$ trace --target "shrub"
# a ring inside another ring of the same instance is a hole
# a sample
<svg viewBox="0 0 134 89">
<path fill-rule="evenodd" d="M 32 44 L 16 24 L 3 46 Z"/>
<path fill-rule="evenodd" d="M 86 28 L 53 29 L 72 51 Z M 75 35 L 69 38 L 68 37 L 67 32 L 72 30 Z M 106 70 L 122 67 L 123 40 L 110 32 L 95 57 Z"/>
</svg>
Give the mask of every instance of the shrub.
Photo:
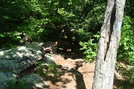
<svg viewBox="0 0 134 89">
<path fill-rule="evenodd" d="M 133 65 L 134 63 L 134 39 L 133 41 L 134 35 L 134 26 L 133 28 L 134 22 L 133 21 L 134 19 L 127 16 L 125 16 L 124 19 L 123 24 L 124 22 L 122 29 L 121 39 L 119 48 L 118 53 L 118 60 L 127 62 L 128 64 Z"/>
<path fill-rule="evenodd" d="M 24 79 L 23 81 L 21 80 L 15 81 L 17 80 L 10 80 L 6 81 L 6 83 L 5 88 L 8 89 L 27 89 L 26 86 L 26 81 Z"/>
<path fill-rule="evenodd" d="M 94 35 L 93 34 L 94 40 L 93 38 L 88 40 L 87 42 L 80 42 L 80 44 L 82 47 L 81 46 L 80 50 L 84 50 L 84 57 L 86 58 L 86 62 L 91 61 L 94 59 L 95 59 L 98 45 L 97 44 L 96 42 L 95 44 L 95 40 L 98 40 L 99 36 L 98 34 Z"/>
</svg>

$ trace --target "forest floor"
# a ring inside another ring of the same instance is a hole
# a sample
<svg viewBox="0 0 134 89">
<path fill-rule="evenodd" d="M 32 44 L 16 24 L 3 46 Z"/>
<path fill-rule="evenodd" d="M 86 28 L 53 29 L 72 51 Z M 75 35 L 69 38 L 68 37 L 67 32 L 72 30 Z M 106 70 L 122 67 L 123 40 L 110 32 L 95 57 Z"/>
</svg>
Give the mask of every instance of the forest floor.
<svg viewBox="0 0 134 89">
<path fill-rule="evenodd" d="M 93 78 L 95 66 L 95 63 L 87 63 L 83 62 L 83 59 L 70 59 L 72 58 L 64 59 L 62 56 L 58 55 L 53 55 L 54 59 L 55 57 L 56 64 L 61 65 L 62 65 L 63 70 L 64 68 L 64 73 L 57 78 L 57 79 L 53 81 L 51 80 L 46 80 L 48 81 L 44 80 L 46 81 L 46 85 L 48 85 L 43 89 L 92 89 Z"/>
<path fill-rule="evenodd" d="M 43 67 L 43 72 L 44 72 L 42 77 L 44 80 L 46 84 L 43 89 L 92 89 L 93 79 L 95 68 L 95 62 L 87 62 L 83 61 L 86 59 L 82 59 L 80 55 L 73 53 L 64 53 L 66 54 L 58 53 L 60 54 L 55 53 L 57 54 L 52 54 L 53 58 L 55 59 L 56 65 L 59 65 L 59 67 L 51 66 L 51 69 L 44 69 Z M 125 77 L 119 74 L 119 71 L 116 71 L 115 70 L 114 87 L 113 89 L 134 89 L 134 83 L 130 83 L 129 81 L 125 81 Z M 40 73 L 42 75 L 42 70 L 37 72 L 38 68 L 38 66 L 34 66 L 36 67 L 31 67 L 29 68 L 21 74 L 23 76 L 34 72 L 35 73 L 39 74 Z M 128 66 L 121 62 L 118 63 L 123 67 L 119 67 L 119 70 L 123 72 L 127 73 L 126 77 L 127 75 L 127 78 L 129 73 L 131 72 L 126 72 L 126 66 Z M 123 86 L 125 88 L 119 88 Z M 31 88 L 34 89 L 38 89 L 36 88 Z M 128 87 L 131 86 L 133 87 Z M 44 75 L 45 73 L 45 77 Z"/>
<path fill-rule="evenodd" d="M 60 70 L 61 75 L 60 75 L 54 79 L 55 80 L 48 78 L 50 79 L 44 79 L 46 83 L 46 86 L 42 89 L 92 89 L 93 80 L 95 67 L 95 62 L 85 62 L 84 59 L 78 58 L 74 58 L 70 56 L 66 57 L 68 58 L 66 60 L 63 56 L 59 55 L 54 55 L 56 54 L 52 55 L 53 56 L 55 60 L 57 65 L 62 65 L 62 67 L 58 69 L 56 69 L 57 71 Z M 114 85 L 113 89 L 134 89 L 133 84 L 127 81 L 125 81 L 124 76 L 121 75 L 116 71 L 115 70 Z M 122 63 L 119 64 L 121 64 L 125 67 L 126 65 Z M 132 87 L 129 87 L 130 86 Z"/>
<path fill-rule="evenodd" d="M 62 55 L 52 54 L 53 58 L 54 57 L 56 64 L 57 65 L 61 65 L 57 67 L 55 66 L 51 66 L 51 69 L 47 69 L 42 70 L 44 71 L 42 78 L 44 79 L 45 83 L 45 85 L 43 89 L 92 89 L 93 79 L 95 67 L 95 62 L 84 62 L 84 59 L 78 58 L 76 56 L 76 58 L 69 56 L 65 58 L 64 55 Z M 127 81 L 125 81 L 124 76 L 122 76 L 117 72 L 115 70 L 114 87 L 113 89 L 134 89 L 134 84 Z M 38 66 L 33 68 L 32 67 L 28 68 L 25 72 L 24 70 L 24 75 L 22 72 L 22 76 L 27 75 L 27 74 L 32 73 L 42 74 L 42 72 L 40 71 L 37 72 L 38 68 Z M 127 65 L 121 64 L 124 66 L 126 66 Z M 120 87 L 125 87 L 123 88 L 118 88 Z M 36 88 L 31 88 L 34 89 L 38 89 Z M 47 75 L 48 70 L 49 72 Z"/>
</svg>

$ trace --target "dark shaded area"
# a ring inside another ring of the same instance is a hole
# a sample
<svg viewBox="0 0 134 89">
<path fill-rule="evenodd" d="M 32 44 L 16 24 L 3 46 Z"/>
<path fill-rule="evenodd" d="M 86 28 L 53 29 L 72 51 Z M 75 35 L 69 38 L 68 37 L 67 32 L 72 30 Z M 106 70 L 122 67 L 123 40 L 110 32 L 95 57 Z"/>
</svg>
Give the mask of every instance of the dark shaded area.
<svg viewBox="0 0 134 89">
<path fill-rule="evenodd" d="M 114 89 L 120 88 L 118 89 L 133 89 L 134 87 L 134 83 L 132 83 L 128 80 L 129 81 L 125 80 L 119 80 L 115 79 L 114 82 L 114 84 L 117 88 Z"/>
<path fill-rule="evenodd" d="M 76 62 L 76 67 L 71 69 L 70 71 L 67 70 L 62 68 L 61 66 L 62 73 L 61 71 L 60 76 L 65 74 L 66 73 L 71 74 L 69 75 L 73 77 L 73 78 L 76 82 L 76 88 L 79 89 L 86 89 L 85 83 L 83 77 L 83 76 L 78 70 L 78 68 L 82 66 L 82 63 L 80 62 Z M 63 84 L 64 85 L 60 87 L 64 88 L 66 87 L 65 83 L 66 84 L 72 81 L 73 80 L 68 79 L 70 78 L 63 79 L 57 76 L 53 81 L 53 79 L 49 79 L 52 83 L 52 84 L 56 85 L 57 82 L 62 82 Z M 49 88 L 49 84 L 48 86 L 45 86 L 45 88 Z M 45 78 L 46 80 L 46 77 Z M 47 76 L 47 78 L 48 78 L 48 77 Z M 58 85 L 57 84 L 57 86 L 58 86 Z M 72 86 L 73 86 L 73 85 L 72 84 Z"/>
<path fill-rule="evenodd" d="M 77 88 L 78 89 L 86 89 L 85 83 L 83 77 L 83 76 L 78 70 L 78 68 L 82 66 L 82 63 L 81 62 L 77 62 L 76 65 L 75 70 L 74 68 L 75 79 L 76 77 L 76 82 L 77 86 L 76 84 Z"/>
<path fill-rule="evenodd" d="M 21 35 L 18 34 L 20 33 L 24 33 L 34 41 L 45 41 L 43 42 L 50 41 L 57 41 L 60 43 L 61 40 L 63 40 L 70 43 L 71 47 L 71 49 L 75 48 L 79 47 L 79 41 L 85 41 L 89 40 L 89 37 L 87 33 L 91 33 L 95 34 L 99 31 L 101 24 L 101 20 L 97 17 L 101 14 L 98 14 L 98 10 L 93 9 L 99 4 L 103 4 L 100 2 L 107 3 L 102 1 L 104 0 L 94 1 L 90 1 L 83 3 L 82 1 L 70 2 L 69 0 L 63 1 L 59 0 L 50 2 L 41 0 L 35 3 L 34 1 L 30 1 L 12 0 L 13 1 L 8 0 L 6 1 L 2 0 L 0 6 L 1 15 L 0 16 L 1 21 L 0 22 L 0 42 L 2 45 L 1 44 L 0 48 L 8 47 L 12 47 L 12 45 L 19 45 L 24 42 L 21 40 L 25 41 Z M 104 7 L 103 7 L 99 10 L 102 15 L 103 15 Z M 84 32 L 79 32 L 80 28 Z M 68 4 L 72 2 L 72 5 Z M 85 23 L 88 24 L 84 26 Z M 89 25 L 88 26 L 89 23 L 93 23 Z M 74 8 L 78 8 L 79 9 L 74 9 Z M 89 22 L 86 21 L 90 20 L 89 21 Z M 93 37 L 92 34 L 91 37 Z M 60 3 L 58 4 L 55 3 Z M 91 7 L 89 8 L 86 7 Z"/>
</svg>

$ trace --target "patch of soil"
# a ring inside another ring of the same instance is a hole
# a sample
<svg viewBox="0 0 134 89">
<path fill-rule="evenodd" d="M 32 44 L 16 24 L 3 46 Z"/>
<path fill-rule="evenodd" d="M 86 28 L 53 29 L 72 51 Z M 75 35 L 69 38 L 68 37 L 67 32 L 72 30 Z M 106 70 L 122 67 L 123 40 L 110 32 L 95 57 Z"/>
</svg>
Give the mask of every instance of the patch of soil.
<svg viewBox="0 0 134 89">
<path fill-rule="evenodd" d="M 46 82 L 46 86 L 42 89 L 91 89 L 92 87 L 93 79 L 95 64 L 93 63 L 87 63 L 83 62 L 83 59 L 73 59 L 67 58 L 69 59 L 64 59 L 62 56 L 58 55 L 53 55 L 54 59 L 55 57 L 56 63 L 57 64 L 62 66 L 61 70 L 62 69 L 64 69 L 64 73 L 62 75 L 58 76 L 56 80 L 55 81 L 51 80 L 45 80 Z"/>
</svg>

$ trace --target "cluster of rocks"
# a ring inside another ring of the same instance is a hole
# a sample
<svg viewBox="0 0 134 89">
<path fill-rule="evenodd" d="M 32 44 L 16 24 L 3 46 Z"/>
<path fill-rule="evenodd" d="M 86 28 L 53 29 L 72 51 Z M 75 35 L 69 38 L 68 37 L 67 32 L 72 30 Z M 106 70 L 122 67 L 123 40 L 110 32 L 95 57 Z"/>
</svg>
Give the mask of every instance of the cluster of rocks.
<svg viewBox="0 0 134 89">
<path fill-rule="evenodd" d="M 45 55 L 42 49 L 44 45 L 43 43 L 33 43 L 26 45 L 17 47 L 15 48 L 5 50 L 1 50 L 0 53 L 0 79 L 1 77 L 0 82 L 0 89 L 6 89 L 5 87 L 7 83 L 7 81 L 12 80 L 10 81 L 15 81 L 17 83 L 19 81 L 21 81 L 25 80 L 26 82 L 26 89 L 31 89 L 33 87 L 41 88 L 45 85 L 45 81 L 40 76 L 36 74 L 32 74 L 26 75 L 20 78 L 20 76 L 19 76 L 21 72 L 33 65 L 39 61 L 41 61 L 42 65 L 48 63 L 55 63 L 54 58 L 50 55 L 52 54 L 46 53 Z"/>
</svg>

